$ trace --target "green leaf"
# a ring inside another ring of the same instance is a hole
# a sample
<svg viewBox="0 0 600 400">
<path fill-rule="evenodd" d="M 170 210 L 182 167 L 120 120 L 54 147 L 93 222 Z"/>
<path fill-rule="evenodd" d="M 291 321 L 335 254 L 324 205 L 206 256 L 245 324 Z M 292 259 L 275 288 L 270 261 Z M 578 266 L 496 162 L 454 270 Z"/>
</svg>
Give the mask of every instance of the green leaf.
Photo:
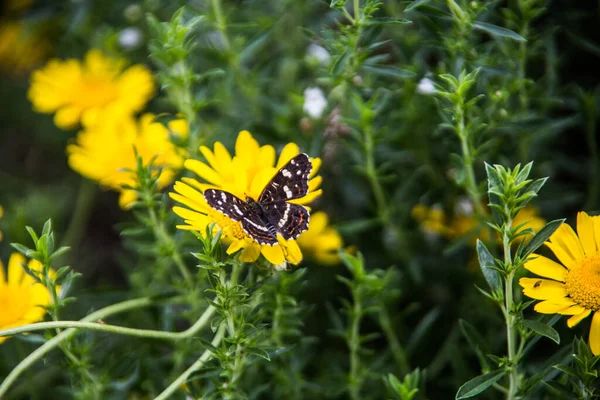
<svg viewBox="0 0 600 400">
<path fill-rule="evenodd" d="M 480 266 L 485 279 L 492 290 L 493 293 L 498 293 L 502 290 L 502 286 L 501 279 L 497 270 L 496 271 L 496 267 L 494 258 L 485 245 L 481 240 L 477 239 L 476 247 Z"/>
<path fill-rule="evenodd" d="M 554 220 L 546 224 L 528 243 L 523 250 L 523 254 L 520 255 L 522 259 L 526 259 L 529 255 L 535 251 L 555 232 L 558 227 L 564 223 L 565 219 L 557 219 L 559 220 Z"/>
<path fill-rule="evenodd" d="M 404 12 L 409 12 L 426 3 L 430 1 L 431 0 L 416 0 L 411 3 L 405 8 Z"/>
<path fill-rule="evenodd" d="M 385 17 L 382 17 L 378 18 L 372 18 L 365 24 L 368 25 L 389 24 L 408 24 L 412 23 L 412 21 L 404 19 L 399 18 Z"/>
<path fill-rule="evenodd" d="M 461 330 L 463 334 L 468 340 L 470 346 L 477 355 L 482 368 L 488 368 L 488 361 L 485 355 L 489 353 L 488 347 L 485 341 L 479 334 L 473 325 L 463 319 L 459 319 L 459 325 Z"/>
<path fill-rule="evenodd" d="M 270 361 L 270 357 L 268 353 L 268 352 L 263 349 L 255 347 L 245 347 L 244 350 L 246 353 L 257 356 L 264 359 L 268 361 Z"/>
<path fill-rule="evenodd" d="M 413 79 L 416 75 L 414 72 L 406 70 L 393 66 L 368 66 L 366 65 L 361 68 L 364 70 L 372 73 L 376 75 L 382 76 L 389 77 L 402 80 L 407 79 Z"/>
<path fill-rule="evenodd" d="M 49 235 L 52 229 L 52 224 L 51 219 L 48 219 L 45 223 L 42 230 L 42 236 L 47 235 Z"/>
<path fill-rule="evenodd" d="M 542 322 L 533 320 L 522 320 L 521 323 L 524 326 L 530 329 L 536 333 L 540 335 L 548 338 L 554 341 L 555 343 L 560 344 L 560 337 L 557 331 L 548 325 Z"/>
<path fill-rule="evenodd" d="M 484 31 L 494 36 L 506 37 L 518 41 L 528 41 L 524 37 L 511 30 L 491 24 L 483 22 L 473 22 L 473 28 Z"/>
<path fill-rule="evenodd" d="M 463 399 L 469 398 L 481 393 L 500 380 L 505 374 L 504 369 L 498 369 L 498 370 L 482 375 L 470 380 L 461 386 L 458 391 L 455 398 L 458 400 Z"/>
</svg>

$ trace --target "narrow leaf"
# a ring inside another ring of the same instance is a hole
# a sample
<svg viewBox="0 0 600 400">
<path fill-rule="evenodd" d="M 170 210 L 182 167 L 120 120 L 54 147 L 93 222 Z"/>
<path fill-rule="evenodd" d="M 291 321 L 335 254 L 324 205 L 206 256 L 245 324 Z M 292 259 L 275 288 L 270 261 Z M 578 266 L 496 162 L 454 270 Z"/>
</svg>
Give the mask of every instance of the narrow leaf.
<svg viewBox="0 0 600 400">
<path fill-rule="evenodd" d="M 404 12 L 409 12 L 426 3 L 430 1 L 431 0 L 416 0 L 412 2 L 405 8 Z"/>
<path fill-rule="evenodd" d="M 494 258 L 485 245 L 481 240 L 477 239 L 476 249 L 477 249 L 478 258 L 481 269 L 484 276 L 493 293 L 498 293 L 502 290 L 502 286 L 501 279 L 498 272 L 495 268 L 496 268 Z"/>
<path fill-rule="evenodd" d="M 458 391 L 455 398 L 458 400 L 463 399 L 469 398 L 481 393 L 497 382 L 505 375 L 505 371 L 502 369 L 501 369 L 482 375 L 470 380 L 461 386 Z"/>
<path fill-rule="evenodd" d="M 548 325 L 542 322 L 533 320 L 521 320 L 521 324 L 530 329 L 536 333 L 540 335 L 548 338 L 554 341 L 555 343 L 560 344 L 560 337 L 557 331 Z"/>
<path fill-rule="evenodd" d="M 483 22 L 476 22 L 472 24 L 474 28 L 484 31 L 494 36 L 506 37 L 518 41 L 528 41 L 524 37 L 511 30 L 491 24 Z"/>
<path fill-rule="evenodd" d="M 254 347 L 247 347 L 243 349 L 246 353 L 260 357 L 268 361 L 270 361 L 270 357 L 268 353 L 268 352 L 263 349 Z"/>
<path fill-rule="evenodd" d="M 364 65 L 362 69 L 370 72 L 376 75 L 384 76 L 402 80 L 414 78 L 416 75 L 414 72 L 406 70 L 393 66 L 368 66 Z"/>
<path fill-rule="evenodd" d="M 521 258 L 525 259 L 532 253 L 538 249 L 562 224 L 566 219 L 557 219 L 559 220 L 554 220 L 546 224 L 528 243 L 523 250 L 523 255 L 522 253 Z"/>
</svg>

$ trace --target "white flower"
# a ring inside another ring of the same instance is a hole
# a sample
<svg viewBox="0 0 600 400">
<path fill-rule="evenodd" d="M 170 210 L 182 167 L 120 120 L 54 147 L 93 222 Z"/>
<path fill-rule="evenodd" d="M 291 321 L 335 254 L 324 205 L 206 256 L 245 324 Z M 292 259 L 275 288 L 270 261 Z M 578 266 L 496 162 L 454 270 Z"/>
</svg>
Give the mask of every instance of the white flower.
<svg viewBox="0 0 600 400">
<path fill-rule="evenodd" d="M 136 27 L 129 27 L 124 29 L 120 32 L 118 37 L 118 41 L 120 45 L 123 49 L 132 50 L 140 46 L 143 40 L 143 35 L 140 29 Z"/>
<path fill-rule="evenodd" d="M 430 78 L 426 77 L 423 77 L 418 84 L 417 88 L 417 92 L 421 94 L 428 95 L 435 93 L 435 90 L 434 83 Z"/>
<path fill-rule="evenodd" d="M 322 116 L 323 112 L 327 106 L 327 101 L 322 90 L 316 87 L 308 88 L 304 91 L 304 104 L 303 108 L 304 112 L 314 119 L 318 119 Z"/>
<path fill-rule="evenodd" d="M 328 64 L 331 58 L 330 54 L 326 49 L 321 46 L 311 42 L 307 49 L 307 56 L 310 58 L 314 58 L 324 65 Z"/>
</svg>

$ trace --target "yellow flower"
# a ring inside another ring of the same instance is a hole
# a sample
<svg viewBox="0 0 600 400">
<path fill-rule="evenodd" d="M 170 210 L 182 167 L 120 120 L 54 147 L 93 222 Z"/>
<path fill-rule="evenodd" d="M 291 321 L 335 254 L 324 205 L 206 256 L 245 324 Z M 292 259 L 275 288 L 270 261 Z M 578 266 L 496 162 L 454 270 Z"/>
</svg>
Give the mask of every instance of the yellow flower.
<svg viewBox="0 0 600 400">
<path fill-rule="evenodd" d="M 122 189 L 122 185 L 135 186 L 135 176 L 130 172 L 123 169 L 136 170 L 136 159 L 134 151 L 134 146 L 146 165 L 154 156 L 158 156 L 154 161 L 154 166 L 163 168 L 157 182 L 160 189 L 168 185 L 173 181 L 176 174 L 182 167 L 187 154 L 170 141 L 169 132 L 186 138 L 188 132 L 188 124 L 182 120 L 171 121 L 168 125 L 168 129 L 160 123 L 154 121 L 155 116 L 151 114 L 145 114 L 137 120 L 129 115 L 123 114 L 118 111 L 111 110 L 95 123 L 85 127 L 78 135 L 75 143 L 67 146 L 68 162 L 72 169 L 85 177 L 98 182 L 102 186 L 122 193 L 119 202 L 122 208 L 126 208 L 138 198 L 133 190 Z"/>
<path fill-rule="evenodd" d="M 14 75 L 18 75 L 26 73 L 39 64 L 45 59 L 50 49 L 50 43 L 36 31 L 32 29 L 22 22 L 5 20 L 0 22 L 0 68 L 10 74 Z"/>
<path fill-rule="evenodd" d="M 175 183 L 174 189 L 176 193 L 171 193 L 171 198 L 190 208 L 174 207 L 173 211 L 185 220 L 185 224 L 177 228 L 204 232 L 207 225 L 214 222 L 222 230 L 223 238 L 231 242 L 226 253 L 231 254 L 243 249 L 239 259 L 245 262 L 252 262 L 257 260 L 261 254 L 274 265 L 279 265 L 287 261 L 297 265 L 302 259 L 302 254 L 295 240 L 287 241 L 278 236 L 279 243 L 272 246 L 259 244 L 244 232 L 240 223 L 232 220 L 209 206 L 206 202 L 202 193 L 205 189 L 214 188 L 229 192 L 242 199 L 246 196 L 257 199 L 274 174 L 299 152 L 298 146 L 293 143 L 286 144 L 277 161 L 274 147 L 269 145 L 260 146 L 248 131 L 242 131 L 237 137 L 234 158 L 220 142 L 216 142 L 213 151 L 203 145 L 199 148 L 208 163 L 190 159 L 185 162 L 185 168 L 193 172 L 204 180 L 203 183 L 191 178 L 185 178 Z M 308 204 L 321 194 L 320 186 L 321 177 L 316 175 L 321 163 L 320 159 L 316 158 L 311 160 L 313 167 L 309 183 L 309 193 L 304 197 L 289 202 L 303 205 Z"/>
<path fill-rule="evenodd" d="M 13 253 L 9 259 L 8 270 L 8 277 L 5 276 L 4 267 L 0 259 L 0 303 L 2 306 L 0 310 L 0 329 L 6 329 L 36 322 L 42 320 L 46 311 L 43 307 L 51 304 L 51 295 L 45 286 L 36 282 L 31 276 L 27 274 L 21 266 L 26 262 L 25 257 L 17 253 Z M 41 272 L 42 264 L 35 260 L 30 260 L 27 265 L 32 271 Z M 0 337 L 0 343 L 9 338 L 7 337 Z"/>
<path fill-rule="evenodd" d="M 438 235 L 452 240 L 470 236 L 469 243 L 474 246 L 478 238 L 484 241 L 489 241 L 490 230 L 479 221 L 473 212 L 469 204 L 449 219 L 442 208 L 434 206 L 430 208 L 420 204 L 413 207 L 412 212 L 412 217 L 419 222 L 426 233 Z M 531 229 L 536 233 L 545 225 L 546 221 L 539 216 L 539 210 L 531 206 L 527 206 L 518 212 L 513 221 L 512 227 L 517 227 L 524 223 L 518 230 Z M 526 234 L 516 238 L 514 243 L 518 243 L 523 240 L 532 238 L 532 234 Z M 497 235 L 495 240 L 501 243 L 501 238 Z"/>
<path fill-rule="evenodd" d="M 317 261 L 323 264 L 333 265 L 339 262 L 339 258 L 338 251 L 343 245 L 342 239 L 338 232 L 328 225 L 328 215 L 324 212 L 320 211 L 312 214 L 309 229 L 297 239 L 299 247 L 308 253 Z"/>
<path fill-rule="evenodd" d="M 31 86 L 28 92 L 28 96 L 36 111 L 49 114 L 55 112 L 54 122 L 59 128 L 68 129 L 76 127 L 79 121 L 90 123 L 94 121 L 102 111 L 109 107 L 117 108 L 124 113 L 133 113 L 141 110 L 153 95 L 155 87 L 151 72 L 145 67 L 141 65 L 135 65 L 125 69 L 126 65 L 124 60 L 105 57 L 99 50 L 94 49 L 88 52 L 83 63 L 76 59 L 60 60 L 56 59 L 49 61 L 47 65 L 33 73 L 31 79 Z"/>
<path fill-rule="evenodd" d="M 600 355 L 600 216 L 591 217 L 583 211 L 577 214 L 577 234 L 568 224 L 563 224 L 555 231 L 546 244 L 561 263 L 557 263 L 543 256 L 536 255 L 524 264 L 526 269 L 546 279 L 536 278 L 520 278 L 519 283 L 523 288 L 523 293 L 532 298 L 541 301 L 535 305 L 534 310 L 544 314 L 558 314 L 571 316 L 567 321 L 568 327 L 572 327 L 594 312 L 590 330 L 589 341 L 592 352 L 596 355 Z"/>
</svg>

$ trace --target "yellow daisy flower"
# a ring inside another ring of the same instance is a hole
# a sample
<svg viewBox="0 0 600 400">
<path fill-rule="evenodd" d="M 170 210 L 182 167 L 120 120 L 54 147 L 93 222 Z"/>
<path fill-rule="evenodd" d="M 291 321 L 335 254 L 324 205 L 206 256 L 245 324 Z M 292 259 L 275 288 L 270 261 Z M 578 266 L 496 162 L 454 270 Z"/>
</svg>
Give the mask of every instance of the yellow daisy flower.
<svg viewBox="0 0 600 400">
<path fill-rule="evenodd" d="M 50 43 L 37 32 L 22 22 L 4 20 L 0 22 L 0 69 L 12 75 L 19 75 L 27 73 L 33 68 L 42 62 L 47 56 L 50 50 Z"/>
<path fill-rule="evenodd" d="M 106 113 L 101 120 L 87 127 L 77 135 L 76 142 L 67 146 L 68 162 L 72 169 L 85 177 L 98 182 L 102 186 L 122 193 L 119 202 L 122 208 L 126 208 L 138 198 L 133 190 L 122 189 L 122 185 L 135 186 L 135 177 L 131 172 L 123 169 L 135 170 L 137 165 L 134 151 L 134 147 L 146 164 L 155 156 L 154 165 L 162 168 L 158 183 L 159 190 L 172 183 L 177 172 L 182 168 L 187 152 L 170 142 L 169 133 L 186 138 L 188 131 L 188 124 L 183 120 L 173 120 L 168 125 L 168 129 L 160 123 L 156 122 L 154 114 L 145 114 L 137 120 L 129 115 L 124 115 L 118 111 Z"/>
<path fill-rule="evenodd" d="M 208 163 L 191 159 L 186 161 L 184 167 L 203 179 L 203 183 L 191 178 L 183 178 L 174 185 L 175 193 L 170 193 L 171 197 L 189 208 L 173 207 L 174 212 L 185 220 L 185 224 L 177 227 L 181 229 L 204 232 L 206 226 L 214 222 L 222 231 L 224 239 L 230 242 L 227 253 L 232 254 L 242 249 L 240 259 L 245 262 L 252 262 L 257 260 L 261 254 L 274 265 L 280 265 L 286 261 L 297 265 L 302 259 L 302 254 L 295 240 L 287 241 L 278 236 L 279 243 L 272 246 L 259 244 L 244 232 L 240 223 L 232 220 L 209 206 L 206 202 L 202 193 L 206 189 L 214 188 L 229 192 L 242 199 L 247 195 L 254 199 L 258 198 L 264 188 L 279 169 L 300 152 L 297 144 L 289 143 L 284 147 L 277 161 L 274 147 L 269 145 L 261 146 L 248 131 L 242 131 L 238 136 L 235 147 L 235 156 L 232 157 L 228 151 L 220 142 L 216 142 L 212 151 L 207 147 L 201 145 L 200 150 Z M 321 159 L 315 158 L 311 161 L 313 166 L 309 183 L 309 193 L 304 197 L 289 202 L 304 205 L 308 204 L 321 195 L 322 190 L 318 189 L 321 183 L 321 176 L 315 176 L 321 164 Z"/>
<path fill-rule="evenodd" d="M 458 239 L 470 235 L 472 236 L 468 243 L 474 246 L 478 238 L 484 241 L 488 241 L 490 232 L 482 224 L 470 210 L 461 210 L 449 219 L 442 208 L 438 207 L 429 207 L 420 204 L 413 207 L 412 211 L 412 215 L 415 220 L 419 221 L 423 229 L 426 233 L 441 236 L 451 240 Z M 537 233 L 547 222 L 539 216 L 539 210 L 531 206 L 527 206 L 518 212 L 513 222 L 513 228 L 525 223 L 519 230 L 530 229 Z M 517 243 L 525 239 L 530 239 L 532 235 L 528 234 L 517 237 L 514 242 Z M 496 240 L 501 243 L 501 238 L 497 235 Z"/>
<path fill-rule="evenodd" d="M 36 282 L 31 276 L 27 274 L 21 266 L 26 262 L 25 257 L 18 253 L 13 253 L 9 259 L 8 268 L 8 277 L 6 277 L 3 263 L 0 259 L 0 304 L 2 304 L 0 311 L 0 329 L 6 329 L 33 323 L 42 320 L 47 311 L 42 307 L 51 305 L 52 300 L 51 295 L 45 286 Z M 35 260 L 30 260 L 27 264 L 30 269 L 41 273 L 42 267 L 41 263 Z M 9 338 L 7 337 L 0 337 L 0 343 Z"/>
<path fill-rule="evenodd" d="M 339 249 L 344 245 L 341 237 L 338 232 L 329 225 L 329 218 L 325 212 L 320 211 L 312 214 L 310 222 L 309 229 L 300 236 L 297 241 L 301 249 L 309 254 L 318 262 L 323 264 L 332 265 L 338 263 L 340 259 L 338 253 Z"/>
<path fill-rule="evenodd" d="M 544 314 L 558 314 L 571 316 L 567 321 L 568 327 L 573 327 L 593 312 L 593 316 L 589 336 L 589 344 L 594 355 L 600 355 L 600 216 L 590 216 L 583 211 L 577 214 L 577 234 L 568 224 L 563 224 L 555 231 L 546 244 L 561 263 L 553 261 L 546 257 L 533 254 L 534 257 L 525 263 L 526 269 L 546 279 L 538 278 L 520 278 L 519 283 L 523 288 L 523 293 L 532 298 L 541 301 L 535 305 L 534 310 Z"/>
<path fill-rule="evenodd" d="M 124 60 L 106 57 L 97 48 L 88 52 L 83 62 L 74 59 L 62 60 L 55 59 L 48 62 L 46 66 L 34 72 L 31 78 L 31 84 L 28 95 L 36 111 L 49 114 L 55 112 L 54 121 L 57 126 L 63 129 L 75 128 L 80 121 L 91 123 L 98 117 L 99 113 L 109 107 L 113 107 L 125 113 L 131 113 L 141 110 L 154 93 L 155 87 L 151 72 L 145 67 L 141 65 L 135 65 L 125 69 L 126 65 Z"/>
</svg>

